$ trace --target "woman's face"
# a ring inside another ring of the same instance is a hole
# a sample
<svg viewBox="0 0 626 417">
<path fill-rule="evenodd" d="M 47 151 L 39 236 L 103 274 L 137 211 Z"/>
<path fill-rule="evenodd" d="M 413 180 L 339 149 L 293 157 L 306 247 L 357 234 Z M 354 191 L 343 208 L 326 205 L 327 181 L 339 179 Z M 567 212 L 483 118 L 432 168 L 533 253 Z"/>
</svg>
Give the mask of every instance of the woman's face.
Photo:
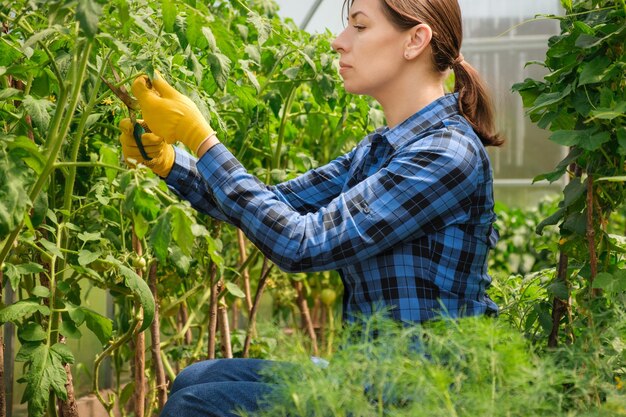
<svg viewBox="0 0 626 417">
<path fill-rule="evenodd" d="M 345 88 L 349 93 L 369 95 L 376 98 L 388 88 L 407 63 L 404 57 L 405 47 L 410 36 L 407 32 L 401 31 L 394 27 L 385 14 L 381 5 L 381 0 L 355 0 L 348 13 L 348 24 L 339 36 L 333 41 L 332 46 L 340 55 L 340 73 L 344 81 Z"/>
</svg>

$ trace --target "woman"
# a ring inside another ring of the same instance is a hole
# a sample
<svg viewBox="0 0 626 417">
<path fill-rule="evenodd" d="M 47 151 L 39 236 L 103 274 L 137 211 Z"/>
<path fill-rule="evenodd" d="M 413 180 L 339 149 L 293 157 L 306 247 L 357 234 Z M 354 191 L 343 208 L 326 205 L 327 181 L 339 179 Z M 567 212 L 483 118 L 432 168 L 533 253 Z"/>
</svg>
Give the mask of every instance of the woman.
<svg viewBox="0 0 626 417">
<path fill-rule="evenodd" d="M 345 286 L 343 306 L 344 319 L 371 314 L 374 308 L 386 308 L 392 317 L 404 323 L 418 323 L 444 315 L 451 317 L 496 313 L 497 307 L 484 293 L 491 280 L 487 274 L 487 254 L 498 238 L 492 226 L 494 220 L 491 169 L 485 146 L 502 144 L 502 139 L 495 133 L 491 104 L 476 72 L 461 56 L 462 24 L 457 0 L 348 0 L 348 26 L 332 44 L 340 56 L 340 72 L 348 92 L 371 96 L 382 105 L 388 126 L 369 135 L 349 153 L 293 180 L 270 188 L 251 176 L 221 143 L 193 103 L 157 76 L 150 84 L 145 76 L 137 79 L 132 87 L 153 134 L 146 134 L 141 138 L 152 161 L 143 159 L 130 134 L 130 121 L 122 122 L 124 155 L 149 166 L 198 210 L 238 226 L 257 247 L 284 271 L 338 270 Z M 236 406 L 254 411 L 260 396 L 270 390 L 257 376 L 265 361 L 243 359 L 200 362 L 184 370 L 174 382 L 172 394 L 161 415 L 229 415 Z M 456 73 L 455 94 L 445 94 L 443 84 L 450 68 Z M 198 159 L 168 144 L 179 140 L 196 152 Z"/>
</svg>

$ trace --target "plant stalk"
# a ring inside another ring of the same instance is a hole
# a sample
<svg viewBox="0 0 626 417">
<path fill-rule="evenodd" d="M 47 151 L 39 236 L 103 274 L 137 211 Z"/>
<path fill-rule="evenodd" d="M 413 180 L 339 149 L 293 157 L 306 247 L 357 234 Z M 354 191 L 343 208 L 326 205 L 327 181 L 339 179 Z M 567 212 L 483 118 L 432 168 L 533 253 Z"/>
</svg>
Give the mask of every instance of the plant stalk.
<svg viewBox="0 0 626 417">
<path fill-rule="evenodd" d="M 154 319 L 151 325 L 151 348 L 153 367 L 156 380 L 156 387 L 159 409 L 162 409 L 167 399 L 167 385 L 163 362 L 161 357 L 160 340 L 160 327 L 159 306 L 157 286 L 157 262 L 155 261 L 151 263 L 148 276 L 149 285 L 155 301 L 155 312 Z"/>
<path fill-rule="evenodd" d="M 220 332 L 220 347 L 223 358 L 233 358 L 232 346 L 231 342 L 229 321 L 228 314 L 228 308 L 226 304 L 222 300 L 218 309 L 218 320 Z"/>
<path fill-rule="evenodd" d="M 255 296 L 252 309 L 251 308 L 243 351 L 243 357 L 245 358 L 249 357 L 249 352 L 251 341 L 253 328 L 255 327 L 256 315 L 264 289 L 266 285 L 269 274 L 274 264 L 270 264 L 268 259 L 265 257 L 264 259 L 260 277 Z"/>
<path fill-rule="evenodd" d="M 145 408 L 146 390 L 145 365 L 145 332 L 140 332 L 135 335 L 134 358 L 134 379 L 135 383 L 134 400 L 134 412 L 136 417 L 144 417 Z M 132 234 L 132 245 L 135 252 L 139 257 L 143 256 L 143 250 L 141 242 L 135 232 L 134 226 L 133 225 Z M 136 272 L 140 277 L 143 275 L 143 270 L 137 267 Z"/>
<path fill-rule="evenodd" d="M 217 323 L 218 309 L 218 293 L 220 290 L 221 280 L 217 278 L 217 267 L 214 262 L 211 262 L 210 269 L 210 277 L 209 281 L 211 285 L 211 293 L 209 307 L 209 315 L 210 319 L 209 323 L 208 348 L 207 358 L 210 359 L 216 359 L 215 358 Z"/>
<path fill-rule="evenodd" d="M 297 299 L 296 301 L 301 314 L 301 318 L 303 326 L 310 338 L 313 352 L 313 354 L 317 356 L 319 353 L 318 349 L 317 338 L 313 324 L 307 300 L 304 291 L 304 287 L 302 283 L 303 282 L 292 280 L 292 287 L 296 290 L 297 294 Z"/>
</svg>

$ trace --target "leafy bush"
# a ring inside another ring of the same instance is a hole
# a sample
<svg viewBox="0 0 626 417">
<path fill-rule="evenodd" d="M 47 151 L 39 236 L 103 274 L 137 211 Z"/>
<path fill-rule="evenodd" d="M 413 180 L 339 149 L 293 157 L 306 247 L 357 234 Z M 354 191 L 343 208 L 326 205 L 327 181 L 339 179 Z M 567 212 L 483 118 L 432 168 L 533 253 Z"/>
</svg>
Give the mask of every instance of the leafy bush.
<svg viewBox="0 0 626 417">
<path fill-rule="evenodd" d="M 288 353 L 280 359 L 287 357 L 298 367 L 282 366 L 267 368 L 267 378 L 280 386 L 266 401 L 266 408 L 256 416 L 409 416 L 526 416 L 573 416 L 578 415 L 611 416 L 626 415 L 625 400 L 619 394 L 620 386 L 603 379 L 587 377 L 592 363 L 582 351 L 562 350 L 552 354 L 539 355 L 520 333 L 501 320 L 479 317 L 431 323 L 423 327 L 401 327 L 376 315 L 364 323 L 345 329 L 342 334 L 343 347 L 332 356 L 328 368 L 313 364 L 304 350 Z M 583 399 L 600 390 L 606 401 L 596 409 Z M 569 356 L 578 356 L 580 366 L 572 366 L 572 360 L 563 360 Z M 373 341 L 362 335 L 376 333 L 378 337 Z M 291 339 L 284 346 L 296 346 Z M 416 349 L 415 341 L 419 341 L 420 348 Z"/>
</svg>

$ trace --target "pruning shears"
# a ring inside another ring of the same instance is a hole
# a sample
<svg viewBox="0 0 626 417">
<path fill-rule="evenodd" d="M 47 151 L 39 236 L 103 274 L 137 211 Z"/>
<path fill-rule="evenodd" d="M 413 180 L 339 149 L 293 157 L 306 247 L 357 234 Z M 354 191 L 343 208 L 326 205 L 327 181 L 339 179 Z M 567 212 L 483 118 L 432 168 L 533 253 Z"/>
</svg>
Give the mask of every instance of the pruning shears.
<svg viewBox="0 0 626 417">
<path fill-rule="evenodd" d="M 102 80 L 113 93 L 125 104 L 128 109 L 130 118 L 133 125 L 133 137 L 144 160 L 148 161 L 152 159 L 152 158 L 148 156 L 143 146 L 141 138 L 144 133 L 149 133 L 151 132 L 148 126 L 145 122 L 137 122 L 135 113 L 140 110 L 138 100 L 131 96 L 123 85 L 119 86 L 112 83 L 101 76 Z M 115 78 L 116 83 L 120 84 L 120 79 L 114 67 L 111 65 L 112 72 Z"/>
</svg>

